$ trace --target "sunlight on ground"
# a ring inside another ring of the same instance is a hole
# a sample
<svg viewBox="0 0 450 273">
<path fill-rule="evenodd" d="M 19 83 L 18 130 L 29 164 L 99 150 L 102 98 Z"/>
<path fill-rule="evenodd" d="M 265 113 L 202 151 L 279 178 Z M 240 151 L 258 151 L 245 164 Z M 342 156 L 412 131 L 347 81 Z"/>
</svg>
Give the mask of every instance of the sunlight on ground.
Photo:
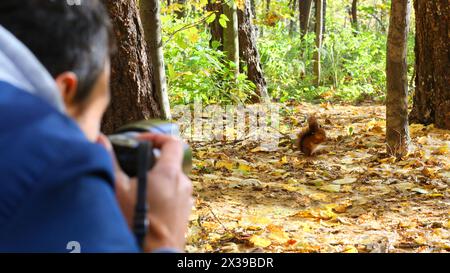
<svg viewBox="0 0 450 273">
<path fill-rule="evenodd" d="M 407 252 L 435 252 L 450 251 L 450 162 L 449 157 L 450 131 L 438 130 L 432 126 L 412 125 L 410 130 L 415 150 L 402 160 L 396 160 L 385 153 L 384 139 L 385 127 L 383 106 L 340 106 L 303 104 L 290 106 L 281 120 L 281 132 L 285 137 L 281 140 L 279 149 L 275 152 L 257 151 L 256 144 L 245 140 L 227 144 L 217 143 L 194 143 L 195 169 L 191 177 L 194 183 L 197 199 L 196 208 L 191 220 L 187 251 L 192 252 Z M 329 139 L 322 151 L 312 158 L 307 158 L 294 148 L 289 138 L 299 131 L 307 114 L 315 112 L 327 131 Z"/>
</svg>

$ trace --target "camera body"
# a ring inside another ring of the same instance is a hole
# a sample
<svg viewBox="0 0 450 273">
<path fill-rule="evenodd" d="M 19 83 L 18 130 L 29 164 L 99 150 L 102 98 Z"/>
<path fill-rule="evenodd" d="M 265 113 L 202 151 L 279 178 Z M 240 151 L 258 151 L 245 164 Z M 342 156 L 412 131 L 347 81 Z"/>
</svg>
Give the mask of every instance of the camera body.
<svg viewBox="0 0 450 273">
<path fill-rule="evenodd" d="M 150 133 L 170 135 L 179 137 L 180 134 L 178 125 L 158 120 L 143 120 L 121 127 L 115 134 L 108 136 L 108 137 L 112 144 L 118 162 L 123 171 L 130 177 L 136 177 L 138 173 L 138 169 L 141 164 L 139 160 L 140 156 L 140 147 L 143 141 L 137 139 L 136 136 L 142 133 Z M 155 165 L 160 154 L 159 149 L 155 149 L 152 144 L 146 141 L 150 149 L 147 149 L 146 169 L 151 170 Z M 192 169 L 192 152 L 189 146 L 185 143 L 182 167 L 185 174 L 189 174 Z"/>
</svg>

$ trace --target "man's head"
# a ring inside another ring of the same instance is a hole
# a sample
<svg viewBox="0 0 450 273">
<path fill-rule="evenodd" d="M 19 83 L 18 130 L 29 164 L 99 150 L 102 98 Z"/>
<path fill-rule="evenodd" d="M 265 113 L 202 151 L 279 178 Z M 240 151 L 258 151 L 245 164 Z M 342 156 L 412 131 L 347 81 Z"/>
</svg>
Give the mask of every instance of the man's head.
<svg viewBox="0 0 450 273">
<path fill-rule="evenodd" d="M 72 5 L 74 1 L 60 0 L 0 0 L 0 24 L 12 33 L 28 47 L 46 68 L 54 78 L 60 91 L 66 106 L 68 114 L 77 121 L 90 140 L 95 140 L 98 135 L 102 116 L 107 107 L 110 98 L 109 89 L 110 65 L 109 57 L 112 48 L 111 27 L 107 12 L 99 0 L 83 0 L 80 5 Z"/>
</svg>

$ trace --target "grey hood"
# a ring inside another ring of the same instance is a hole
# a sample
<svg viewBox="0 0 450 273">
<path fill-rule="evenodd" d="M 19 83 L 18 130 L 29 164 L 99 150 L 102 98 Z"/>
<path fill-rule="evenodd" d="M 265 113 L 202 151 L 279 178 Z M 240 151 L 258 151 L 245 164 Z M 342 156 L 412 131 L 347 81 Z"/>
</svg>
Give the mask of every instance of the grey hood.
<svg viewBox="0 0 450 273">
<path fill-rule="evenodd" d="M 0 25 L 0 81 L 6 82 L 26 92 L 30 93 L 43 99 L 56 108 L 59 112 L 65 112 L 65 108 L 61 96 L 54 80 L 50 74 L 29 49 L 13 35 L 10 32 Z"/>
</svg>

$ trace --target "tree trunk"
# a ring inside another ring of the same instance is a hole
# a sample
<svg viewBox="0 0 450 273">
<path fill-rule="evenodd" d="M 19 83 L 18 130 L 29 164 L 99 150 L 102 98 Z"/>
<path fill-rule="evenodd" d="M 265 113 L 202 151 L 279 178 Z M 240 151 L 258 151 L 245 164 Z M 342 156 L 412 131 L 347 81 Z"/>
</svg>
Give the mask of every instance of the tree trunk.
<svg viewBox="0 0 450 273">
<path fill-rule="evenodd" d="M 239 46 L 238 27 L 237 8 L 236 4 L 232 2 L 233 3 L 224 3 L 223 8 L 224 13 L 230 21 L 226 23 L 228 27 L 223 30 L 223 41 L 224 51 L 226 52 L 228 60 L 234 63 L 235 67 L 234 71 L 235 73 L 235 78 L 237 79 L 239 72 Z"/>
<path fill-rule="evenodd" d="M 269 96 L 267 90 L 266 82 L 265 78 L 263 74 L 263 70 L 260 62 L 260 58 L 256 43 L 256 39 L 252 22 L 251 17 L 250 0 L 245 0 L 243 10 L 238 9 L 239 33 L 239 38 L 240 54 L 243 60 L 247 64 L 248 70 L 248 79 L 253 82 L 256 86 L 256 94 L 258 94 L 250 99 L 254 102 L 269 101 Z"/>
<path fill-rule="evenodd" d="M 357 10 L 357 0 L 353 0 L 352 2 L 351 13 L 351 22 L 354 29 L 357 30 L 359 29 L 358 21 Z"/>
<path fill-rule="evenodd" d="M 119 127 L 133 121 L 152 118 L 158 118 L 162 115 L 155 96 L 152 84 L 153 80 L 153 73 L 151 65 L 149 64 L 142 27 L 137 7 L 135 0 L 119 0 L 111 1 L 103 0 L 107 8 L 112 21 L 117 45 L 117 53 L 112 57 L 111 64 L 112 68 L 111 73 L 111 104 L 103 120 L 102 128 L 105 133 L 111 133 Z"/>
<path fill-rule="evenodd" d="M 265 21 L 264 19 L 265 23 L 269 17 L 270 11 L 271 0 L 266 0 L 266 5 L 265 16 Z M 265 28 L 264 23 L 262 26 L 261 24 L 260 35 L 262 38 L 264 35 L 264 26 Z"/>
<path fill-rule="evenodd" d="M 314 55 L 314 69 L 316 81 L 315 82 L 317 86 L 319 86 L 321 81 L 321 55 L 323 32 L 322 34 L 323 28 L 323 0 L 316 0 L 315 4 L 316 10 L 316 48 Z"/>
<path fill-rule="evenodd" d="M 292 17 L 289 21 L 289 35 L 292 36 L 294 32 L 295 30 L 296 32 L 296 20 L 293 18 Z M 297 5 L 297 0 L 290 0 L 292 1 L 292 5 L 291 3 L 290 8 L 293 14 L 294 17 Z"/>
<path fill-rule="evenodd" d="M 154 91 L 158 99 L 159 104 L 161 107 L 161 117 L 165 119 L 171 119 L 170 104 L 168 94 L 165 69 L 164 60 L 163 45 L 161 31 L 160 6 L 158 0 L 140 0 L 140 12 L 144 30 L 146 42 L 149 49 L 147 54 L 151 57 L 149 61 L 154 69 Z"/>
<path fill-rule="evenodd" d="M 324 36 L 326 32 L 326 24 L 327 8 L 327 0 L 323 0 L 322 9 L 322 44 L 323 42 Z"/>
<path fill-rule="evenodd" d="M 309 29 L 310 17 L 312 5 L 312 0 L 299 0 L 299 11 L 300 31 L 302 36 L 303 36 L 307 33 Z"/>
<path fill-rule="evenodd" d="M 250 5 L 251 7 L 252 19 L 254 23 L 257 19 L 256 6 L 256 1 L 254 0 L 250 0 Z M 253 24 L 255 35 L 258 40 L 259 31 L 259 27 L 255 24 Z M 239 7 L 238 8 L 239 10 Z"/>
<path fill-rule="evenodd" d="M 416 13 L 416 46 L 415 50 L 416 60 L 416 86 L 413 109 L 410 115 L 411 122 L 426 124 L 434 123 L 437 127 L 450 129 L 450 41 L 450 31 L 449 27 L 450 19 L 450 8 L 448 0 L 436 0 L 432 1 L 416 0 L 414 5 Z"/>
<path fill-rule="evenodd" d="M 386 137 L 388 153 L 397 157 L 401 157 L 405 155 L 409 152 L 410 140 L 408 122 L 408 90 L 407 67 L 407 40 L 410 22 L 411 0 L 399 0 L 392 1 L 390 23 L 387 45 L 387 64 L 386 68 L 387 84 L 386 113 Z"/>
<path fill-rule="evenodd" d="M 207 11 L 214 12 L 216 13 L 216 18 L 210 25 L 211 36 L 210 45 L 212 48 L 212 42 L 215 41 L 219 42 L 222 46 L 219 46 L 218 50 L 223 51 L 224 50 L 223 45 L 223 29 L 221 25 L 219 23 L 219 18 L 223 11 L 222 1 L 220 0 L 212 1 L 214 0 L 208 0 L 208 3 L 206 7 Z"/>
</svg>

